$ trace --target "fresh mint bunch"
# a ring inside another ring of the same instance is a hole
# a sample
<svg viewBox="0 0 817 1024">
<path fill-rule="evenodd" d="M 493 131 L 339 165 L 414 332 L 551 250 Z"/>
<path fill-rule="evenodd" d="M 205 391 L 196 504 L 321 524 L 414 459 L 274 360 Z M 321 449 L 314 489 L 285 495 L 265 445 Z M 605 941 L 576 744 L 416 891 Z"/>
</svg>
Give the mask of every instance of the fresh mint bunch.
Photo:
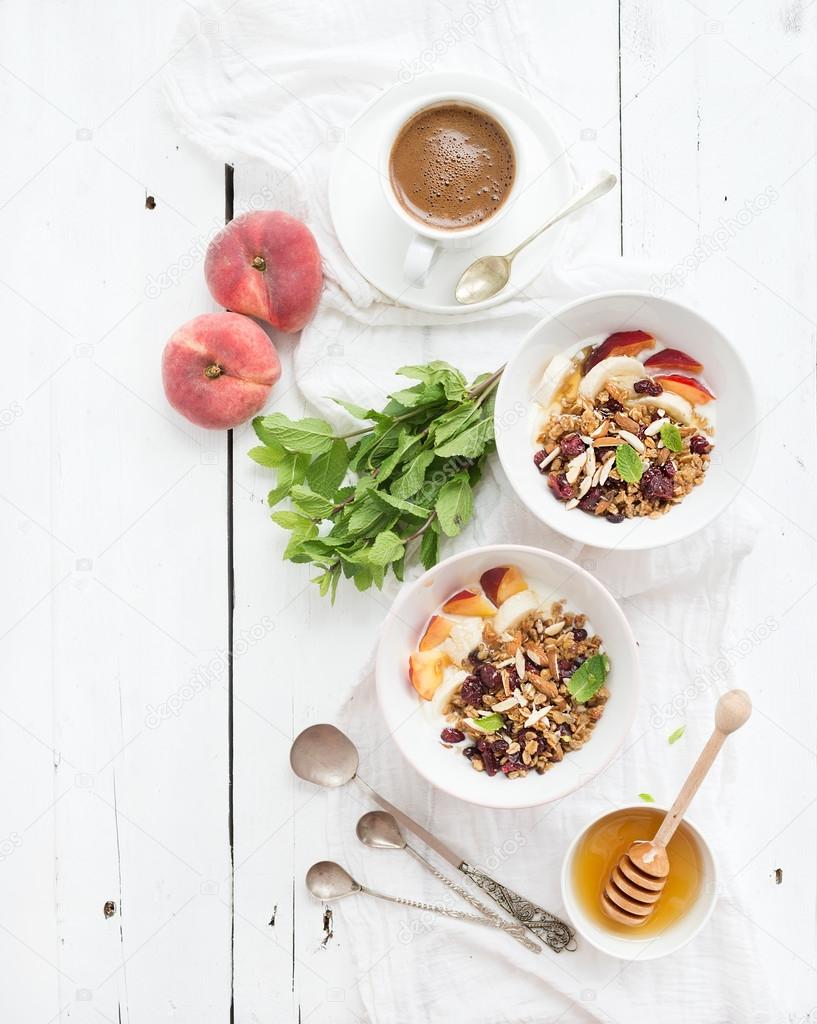
<svg viewBox="0 0 817 1024">
<path fill-rule="evenodd" d="M 391 395 L 383 410 L 367 409 L 337 400 L 352 416 L 371 425 L 337 436 L 328 422 L 314 417 L 293 421 L 280 413 L 254 419 L 253 426 L 262 444 L 248 452 L 252 460 L 275 471 L 275 483 L 267 499 L 272 508 L 288 498 L 289 508 L 271 513 L 273 521 L 291 533 L 283 558 L 299 563 L 311 563 L 322 571 L 315 579 L 322 595 L 330 594 L 333 602 L 340 577 L 351 578 L 359 590 L 382 586 L 389 568 L 402 581 L 406 559 L 417 551 L 425 569 L 437 563 L 441 536 L 456 536 L 473 513 L 473 490 L 481 476 L 485 460 L 494 449 L 493 409 L 495 392 L 502 371 L 483 375 L 469 385 L 461 372 L 444 362 L 436 361 L 425 365 L 404 367 L 396 372 L 416 383 Z"/>
</svg>

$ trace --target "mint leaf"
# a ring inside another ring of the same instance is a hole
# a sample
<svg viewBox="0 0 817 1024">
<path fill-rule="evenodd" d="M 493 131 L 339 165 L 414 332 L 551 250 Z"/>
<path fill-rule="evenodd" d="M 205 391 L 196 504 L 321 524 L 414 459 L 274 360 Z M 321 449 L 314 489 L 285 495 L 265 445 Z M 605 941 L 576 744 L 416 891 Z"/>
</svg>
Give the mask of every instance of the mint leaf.
<svg viewBox="0 0 817 1024">
<path fill-rule="evenodd" d="M 284 498 L 288 496 L 292 487 L 303 482 L 309 461 L 309 456 L 302 454 L 295 454 L 287 453 L 285 461 L 277 466 L 276 486 L 269 492 L 267 500 L 270 507 L 276 505 Z"/>
<path fill-rule="evenodd" d="M 329 448 L 315 459 L 308 468 L 306 474 L 306 481 L 314 491 L 326 497 L 334 497 L 347 472 L 349 461 L 349 451 L 346 444 L 343 440 L 339 439 L 333 442 Z"/>
<path fill-rule="evenodd" d="M 587 659 L 567 680 L 567 689 L 577 702 L 583 704 L 593 696 L 603 685 L 610 667 L 609 657 L 605 654 L 596 654 Z"/>
<path fill-rule="evenodd" d="M 469 723 L 475 727 L 487 733 L 493 733 L 504 727 L 504 720 L 501 715 L 497 713 L 492 714 L 481 718 L 472 719 L 468 719 Z"/>
<path fill-rule="evenodd" d="M 477 458 L 483 454 L 489 442 L 493 441 L 494 435 L 494 426 L 492 418 L 484 418 L 435 448 L 435 453 L 441 457 L 461 456 L 467 458 Z"/>
<path fill-rule="evenodd" d="M 470 482 L 466 473 L 460 472 L 443 485 L 436 500 L 435 508 L 442 531 L 448 536 L 455 536 L 459 534 L 463 526 L 471 517 L 473 506 L 472 494 Z"/>
<path fill-rule="evenodd" d="M 644 467 L 642 462 L 638 454 L 632 446 L 628 444 L 618 445 L 616 452 L 616 467 L 622 480 L 629 483 L 636 483 L 641 479 Z"/>
<path fill-rule="evenodd" d="M 260 465 L 270 468 L 275 468 L 286 460 L 287 454 L 284 448 L 277 444 L 269 446 L 265 445 L 254 447 L 247 453 L 250 458 Z"/>
<path fill-rule="evenodd" d="M 640 793 L 639 797 L 643 802 L 648 803 L 654 803 L 655 801 L 654 797 L 648 793 Z"/>
<path fill-rule="evenodd" d="M 409 462 L 402 475 L 391 484 L 391 493 L 396 497 L 402 499 L 412 498 L 421 488 L 425 477 L 425 472 L 435 457 L 432 451 L 425 450 L 420 452 Z"/>
<path fill-rule="evenodd" d="M 431 427 L 436 443 L 441 444 L 465 428 L 473 416 L 480 411 L 474 401 L 466 401 L 459 405 L 449 412 L 435 419 Z"/>
<path fill-rule="evenodd" d="M 439 534 L 436 528 L 437 523 L 432 523 L 430 527 L 423 533 L 421 542 L 420 553 L 420 557 L 421 563 L 426 570 L 430 569 L 439 559 Z"/>
<path fill-rule="evenodd" d="M 328 422 L 315 418 L 305 418 L 294 422 L 280 412 L 261 418 L 261 425 L 266 435 L 289 451 L 316 455 L 328 449 L 332 442 L 332 428 Z"/>
<path fill-rule="evenodd" d="M 404 544 L 400 537 L 391 531 L 384 531 L 378 534 L 369 551 L 368 559 L 371 565 L 384 567 L 401 558 L 404 552 Z"/>
<path fill-rule="evenodd" d="M 398 498 L 393 495 L 383 491 L 373 491 L 373 497 L 389 506 L 405 513 L 408 515 L 425 518 L 429 515 L 429 510 L 424 507 L 403 499 Z"/>
<path fill-rule="evenodd" d="M 678 428 L 675 424 L 669 422 L 662 425 L 659 432 L 662 441 L 666 448 L 675 453 L 681 453 L 684 449 L 684 445 L 682 437 Z"/>
<path fill-rule="evenodd" d="M 685 726 L 680 726 L 679 728 L 672 732 L 668 738 L 668 743 L 671 745 L 678 741 L 684 734 L 685 730 Z"/>
<path fill-rule="evenodd" d="M 292 487 L 290 494 L 291 500 L 296 507 L 312 519 L 322 519 L 330 513 L 334 507 L 334 501 L 314 492 L 309 487 L 298 484 Z"/>
</svg>

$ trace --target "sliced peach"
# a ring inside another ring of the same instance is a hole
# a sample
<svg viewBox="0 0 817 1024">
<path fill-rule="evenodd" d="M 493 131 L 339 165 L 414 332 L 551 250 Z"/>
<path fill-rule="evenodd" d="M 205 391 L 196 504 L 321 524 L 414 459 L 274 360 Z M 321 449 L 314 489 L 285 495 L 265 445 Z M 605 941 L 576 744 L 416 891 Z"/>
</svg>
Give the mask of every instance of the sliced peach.
<svg viewBox="0 0 817 1024">
<path fill-rule="evenodd" d="M 469 590 L 462 590 L 449 599 L 443 606 L 442 610 L 451 614 L 470 616 L 490 617 L 495 614 L 496 608 L 482 595 Z"/>
<path fill-rule="evenodd" d="M 438 646 L 450 635 L 454 624 L 449 620 L 443 617 L 435 615 L 431 618 L 419 644 L 419 650 L 423 652 L 430 650 Z"/>
<path fill-rule="evenodd" d="M 647 358 L 644 363 L 646 368 L 657 369 L 684 370 L 690 373 L 702 373 L 704 368 L 703 364 L 693 357 L 678 349 L 664 349 Z"/>
<path fill-rule="evenodd" d="M 660 375 L 653 378 L 666 390 L 679 395 L 694 405 L 699 404 L 705 404 L 715 399 L 715 395 L 700 381 L 690 377 L 678 374 Z"/>
<path fill-rule="evenodd" d="M 602 360 L 617 355 L 633 356 L 645 349 L 651 349 L 655 347 L 655 339 L 652 335 L 640 330 L 613 333 L 598 345 L 588 354 L 583 367 L 585 373 Z"/>
<path fill-rule="evenodd" d="M 527 583 L 517 568 L 513 566 L 501 566 L 490 569 L 481 575 L 480 582 L 486 595 L 495 605 L 499 606 L 507 599 L 515 594 L 527 589 Z"/>
<path fill-rule="evenodd" d="M 435 650 L 423 652 L 419 651 L 411 654 L 409 660 L 409 678 L 411 683 L 420 696 L 426 700 L 431 700 L 443 680 L 444 671 L 447 665 L 452 664 L 449 656 L 443 652 Z"/>
</svg>

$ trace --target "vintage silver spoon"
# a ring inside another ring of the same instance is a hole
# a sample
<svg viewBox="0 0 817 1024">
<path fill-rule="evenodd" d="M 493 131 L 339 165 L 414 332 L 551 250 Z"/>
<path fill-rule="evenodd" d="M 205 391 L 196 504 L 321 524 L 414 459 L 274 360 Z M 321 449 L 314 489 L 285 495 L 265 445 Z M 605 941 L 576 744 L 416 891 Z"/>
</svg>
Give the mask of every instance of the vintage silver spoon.
<svg viewBox="0 0 817 1024">
<path fill-rule="evenodd" d="M 467 305 L 487 300 L 495 295 L 507 285 L 510 275 L 512 262 L 520 252 L 543 233 L 559 221 L 609 192 L 617 182 L 617 177 L 612 174 L 606 174 L 595 183 L 580 190 L 542 226 L 504 256 L 485 256 L 475 261 L 464 271 L 459 280 L 455 292 L 456 300 L 461 304 Z"/>
<path fill-rule="evenodd" d="M 416 822 L 378 794 L 357 774 L 359 759 L 356 747 L 344 733 L 331 724 L 317 724 L 304 729 L 294 740 L 290 752 L 290 763 L 295 775 L 316 785 L 332 788 L 341 786 L 354 779 L 380 807 L 392 814 L 402 827 L 412 832 L 446 861 L 465 874 L 488 894 L 504 910 L 516 919 L 555 952 L 575 949 L 575 934 L 569 926 L 545 910 L 506 887 L 468 863 Z"/>
<path fill-rule="evenodd" d="M 393 903 L 435 913 L 450 918 L 487 927 L 497 927 L 496 922 L 489 918 L 472 915 L 436 904 L 430 904 L 404 897 L 389 895 L 365 886 L 358 882 L 339 864 L 329 861 L 321 861 L 311 866 L 306 875 L 306 885 L 312 895 L 316 898 L 326 902 L 338 900 L 354 894 L 360 893 Z"/>
<path fill-rule="evenodd" d="M 538 954 L 541 950 L 541 946 L 526 937 L 521 926 L 512 924 L 503 920 L 469 892 L 441 872 L 406 841 L 394 816 L 384 811 L 371 811 L 363 815 L 359 820 L 356 827 L 356 834 L 363 844 L 373 849 L 406 850 L 427 870 L 442 883 L 455 892 L 487 918 L 494 922 L 497 927 L 510 934 L 529 950 Z"/>
</svg>

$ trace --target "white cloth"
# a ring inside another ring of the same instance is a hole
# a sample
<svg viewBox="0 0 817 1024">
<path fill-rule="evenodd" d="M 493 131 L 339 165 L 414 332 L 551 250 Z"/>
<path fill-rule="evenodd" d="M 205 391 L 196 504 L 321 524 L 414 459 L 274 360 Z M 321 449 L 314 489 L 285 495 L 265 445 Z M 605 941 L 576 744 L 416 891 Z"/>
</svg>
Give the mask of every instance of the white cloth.
<svg viewBox="0 0 817 1024">
<path fill-rule="evenodd" d="M 189 40 L 169 67 L 165 94 L 182 129 L 218 158 L 235 163 L 259 158 L 279 170 L 290 188 L 290 208 L 310 222 L 323 254 L 328 285 L 319 312 L 299 340 L 295 373 L 303 395 L 324 416 L 342 424 L 344 416 L 326 395 L 374 406 L 399 382 L 392 371 L 402 365 L 443 357 L 471 375 L 500 366 L 534 322 L 574 297 L 610 288 L 648 288 L 648 269 L 615 259 L 579 266 L 593 251 L 593 208 L 569 222 L 558 259 L 522 297 L 472 318 L 449 319 L 392 306 L 352 268 L 331 230 L 326 185 L 334 128 L 343 126 L 380 90 L 394 83 L 405 54 L 434 54 L 434 68 L 485 72 L 485 55 L 469 43 L 471 37 L 501 59 L 490 71 L 522 89 L 539 74 L 525 18 L 546 16 L 532 1 L 469 3 L 475 28 L 440 4 L 304 0 L 287 4 L 242 0 L 234 12 L 205 9 L 200 27 L 192 13 L 182 26 L 179 41 Z M 560 913 L 559 868 L 567 843 L 591 817 L 648 791 L 667 803 L 711 727 L 714 686 L 704 671 L 730 637 L 729 593 L 754 531 L 747 506 L 739 501 L 721 520 L 682 545 L 636 555 L 585 550 L 545 529 L 519 506 L 495 463 L 480 488 L 475 519 L 446 552 L 500 540 L 540 545 L 581 561 L 619 597 L 639 639 L 646 691 L 629 745 L 601 777 L 558 804 L 521 812 L 495 812 L 464 806 L 422 783 L 389 742 L 375 704 L 370 665 L 338 722 L 360 744 L 364 778 L 459 851 L 514 888 Z M 354 954 L 362 997 L 371 1021 L 404 1024 L 469 1020 L 479 1024 L 651 1020 L 657 1010 L 664 1024 L 776 1021 L 745 922 L 727 885 L 712 922 L 694 943 L 669 960 L 622 965 L 583 944 L 577 953 L 530 955 L 505 936 L 360 899 L 336 909 Z M 368 805 L 351 786 L 331 795 L 326 852 L 376 887 L 434 901 L 448 895 L 404 853 L 371 854 L 350 838 L 350 825 Z M 719 816 L 737 788 L 735 767 L 727 748 L 693 815 L 720 854 L 728 850 L 728 833 Z M 686 704 L 686 743 L 668 747 L 667 736 L 680 720 L 665 721 L 660 707 L 696 677 L 704 683 Z M 449 51 L 428 46 L 454 29 L 465 41 Z M 489 32 L 479 27 L 481 9 L 491 11 Z"/>
</svg>

